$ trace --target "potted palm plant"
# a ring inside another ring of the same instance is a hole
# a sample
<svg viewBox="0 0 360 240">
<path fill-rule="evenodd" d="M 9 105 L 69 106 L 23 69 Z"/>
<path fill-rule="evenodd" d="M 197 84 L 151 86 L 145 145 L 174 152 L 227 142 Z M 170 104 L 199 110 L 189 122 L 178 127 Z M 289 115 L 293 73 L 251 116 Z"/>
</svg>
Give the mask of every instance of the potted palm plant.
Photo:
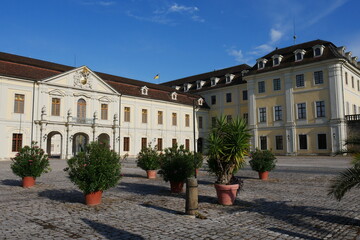
<svg viewBox="0 0 360 240">
<path fill-rule="evenodd" d="M 108 189 L 117 185 L 121 177 L 120 169 L 121 171 L 120 157 L 118 154 L 111 150 L 104 144 L 97 142 L 93 142 L 86 146 L 83 152 L 80 152 L 75 156 L 67 161 L 68 167 L 64 170 L 68 172 L 70 180 L 81 189 L 80 190 L 84 192 L 85 196 L 85 201 L 87 205 L 96 205 L 100 204 L 103 191 Z"/>
<path fill-rule="evenodd" d="M 272 152 L 268 150 L 262 150 L 256 149 L 255 151 L 251 152 L 251 159 L 249 162 L 252 169 L 252 170 L 257 171 L 261 180 L 267 180 L 269 171 L 272 171 L 276 166 L 276 158 Z"/>
<path fill-rule="evenodd" d="M 223 116 L 216 119 L 216 124 L 211 130 L 207 139 L 208 145 L 208 166 L 210 172 L 216 175 L 215 190 L 216 188 L 219 203 L 223 205 L 232 205 L 235 200 L 238 191 L 241 185 L 233 180 L 237 179 L 234 176 L 238 170 L 244 166 L 245 162 L 244 157 L 248 155 L 250 136 L 251 136 L 247 127 L 245 120 L 238 118 L 228 122 L 224 116 Z"/>
<path fill-rule="evenodd" d="M 32 142 L 31 146 L 25 146 L 22 148 L 20 150 L 12 160 L 11 168 L 14 174 L 22 178 L 22 187 L 26 188 L 34 187 L 36 178 L 40 177 L 44 173 L 51 171 L 48 156 L 44 153 L 43 149 L 36 146 L 36 142 Z"/>
<path fill-rule="evenodd" d="M 160 170 L 159 172 L 165 181 L 170 181 L 171 192 L 176 193 L 182 192 L 184 183 L 188 177 L 193 176 L 194 172 L 194 159 L 193 154 L 189 151 L 185 149 L 183 145 L 179 147 L 176 145 L 172 147 L 165 149 L 163 154 L 161 154 L 160 166 Z"/>
<path fill-rule="evenodd" d="M 158 155 L 157 149 L 156 147 L 152 148 L 150 145 L 147 147 L 142 149 L 139 153 L 137 157 L 137 166 L 146 171 L 147 173 L 147 178 L 151 179 L 155 179 L 156 177 L 156 170 L 160 168 L 159 153 Z"/>
</svg>

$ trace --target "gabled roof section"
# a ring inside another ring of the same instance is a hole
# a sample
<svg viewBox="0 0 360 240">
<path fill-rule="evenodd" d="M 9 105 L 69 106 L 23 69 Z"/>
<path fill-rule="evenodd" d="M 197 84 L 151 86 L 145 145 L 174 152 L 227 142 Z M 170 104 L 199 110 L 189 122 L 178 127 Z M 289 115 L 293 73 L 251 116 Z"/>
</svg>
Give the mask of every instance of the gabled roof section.
<svg viewBox="0 0 360 240">
<path fill-rule="evenodd" d="M 346 58 L 339 53 L 336 46 L 332 43 L 328 41 L 320 40 L 315 40 L 313 41 L 307 42 L 275 50 L 266 55 L 261 58 L 270 60 L 272 56 L 276 55 L 282 55 L 283 58 L 280 64 L 276 66 L 272 66 L 272 61 L 268 61 L 263 69 L 258 69 L 257 64 L 254 65 L 246 75 L 250 75 L 267 72 L 273 71 L 289 67 L 298 66 L 330 59 L 341 58 Z M 317 45 L 322 45 L 325 47 L 322 55 L 318 57 L 314 57 L 313 51 L 313 47 Z M 305 51 L 302 61 L 295 61 L 295 56 L 294 52 L 300 49 Z"/>
<path fill-rule="evenodd" d="M 226 87 L 232 85 L 241 84 L 245 82 L 242 79 L 242 71 L 252 68 L 246 64 L 241 64 L 243 65 L 239 65 L 231 67 L 213 71 L 196 75 L 175 80 L 163 83 L 160 85 L 167 86 L 180 86 L 179 91 L 184 91 L 183 87 L 185 83 L 190 83 L 196 85 L 196 81 L 200 80 L 205 82 L 201 88 L 202 89 L 192 88 L 188 91 L 195 93 L 208 90 L 217 88 Z M 233 74 L 234 78 L 232 79 L 231 83 L 226 84 L 226 74 Z M 211 80 L 214 76 L 220 79 L 215 86 L 211 87 Z"/>
<path fill-rule="evenodd" d="M 42 81 L 75 69 L 74 67 L 54 63 L 35 59 L 11 54 L 0 52 L 0 75 L 5 76 L 30 80 L 35 81 Z M 171 99 L 170 93 L 175 91 L 173 88 L 161 85 L 154 84 L 146 82 L 108 74 L 99 72 L 93 72 L 118 92 L 123 95 L 128 95 L 143 98 L 155 99 L 182 104 L 193 105 L 193 100 L 195 100 L 201 96 L 192 94 L 178 92 L 178 97 L 176 101 Z M 149 88 L 148 95 L 141 95 L 140 88 L 146 86 Z M 202 108 L 210 108 L 205 103 Z"/>
</svg>

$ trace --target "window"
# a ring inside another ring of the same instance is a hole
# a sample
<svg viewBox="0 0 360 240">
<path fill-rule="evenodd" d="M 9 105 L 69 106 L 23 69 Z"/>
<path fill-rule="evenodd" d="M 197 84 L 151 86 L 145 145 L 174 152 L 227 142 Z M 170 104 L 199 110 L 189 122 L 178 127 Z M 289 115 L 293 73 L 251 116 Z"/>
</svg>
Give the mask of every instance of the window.
<svg viewBox="0 0 360 240">
<path fill-rule="evenodd" d="M 303 134 L 301 135 L 299 135 L 299 148 L 302 149 L 307 149 L 307 135 Z"/>
<path fill-rule="evenodd" d="M 243 100 L 248 100 L 248 92 L 249 91 L 245 90 L 243 92 Z"/>
<path fill-rule="evenodd" d="M 212 122 L 211 120 L 212 124 L 212 127 L 216 127 L 216 117 L 213 117 L 211 118 Z"/>
<path fill-rule="evenodd" d="M 125 137 L 123 138 L 124 140 L 123 147 L 123 151 L 129 151 L 130 149 L 130 143 L 129 139 L 130 141 L 129 137 Z"/>
<path fill-rule="evenodd" d="M 200 116 L 198 118 L 198 125 L 199 129 L 202 129 L 203 127 L 203 118 L 204 117 Z"/>
<path fill-rule="evenodd" d="M 353 76 L 351 77 L 352 83 L 352 88 L 355 88 L 354 83 L 354 77 Z"/>
<path fill-rule="evenodd" d="M 185 139 L 185 148 L 186 150 L 190 150 L 190 140 L 189 139 Z"/>
<path fill-rule="evenodd" d="M 231 93 L 226 93 L 226 101 L 227 103 L 232 102 L 232 97 Z"/>
<path fill-rule="evenodd" d="M 232 120 L 232 115 L 227 115 L 226 117 L 227 123 L 230 123 Z"/>
<path fill-rule="evenodd" d="M 144 85 L 141 89 L 141 94 L 144 95 L 148 95 L 148 88 L 145 86 Z"/>
<path fill-rule="evenodd" d="M 175 126 L 177 125 L 177 113 L 172 113 L 172 125 Z"/>
<path fill-rule="evenodd" d="M 280 79 L 273 79 L 273 87 L 274 91 L 282 90 L 281 89 L 281 83 Z"/>
<path fill-rule="evenodd" d="M 190 125 L 190 115 L 189 114 L 185 114 L 185 127 L 189 127 Z"/>
<path fill-rule="evenodd" d="M 162 138 L 158 138 L 157 141 L 157 149 L 158 151 L 162 151 L 163 149 L 163 143 Z"/>
<path fill-rule="evenodd" d="M 171 99 L 173 100 L 177 100 L 177 93 L 176 92 L 172 92 L 171 95 Z"/>
<path fill-rule="evenodd" d="M 353 104 L 353 114 L 354 114 L 358 113 L 356 112 L 357 108 L 355 104 Z"/>
<path fill-rule="evenodd" d="M 220 79 L 221 78 L 216 77 L 212 77 L 210 81 L 211 81 L 211 87 L 216 86 L 216 85 Z"/>
<path fill-rule="evenodd" d="M 275 140 L 276 144 L 276 150 L 283 150 L 283 136 L 276 136 L 275 138 L 276 142 Z"/>
<path fill-rule="evenodd" d="M 304 87 L 305 83 L 304 85 L 304 74 L 298 74 L 300 75 L 296 75 L 296 87 Z"/>
<path fill-rule="evenodd" d="M 248 113 L 244 113 L 243 115 L 243 119 L 247 122 L 245 123 L 248 123 Z"/>
<path fill-rule="evenodd" d="M 296 53 L 295 57 L 296 55 L 296 60 L 294 61 L 301 61 L 303 58 L 303 54 L 300 52 Z"/>
<path fill-rule="evenodd" d="M 327 147 L 326 134 L 320 134 L 316 135 L 318 136 L 318 149 L 327 149 Z"/>
<path fill-rule="evenodd" d="M 348 74 L 349 73 L 345 72 L 345 84 L 348 85 Z"/>
<path fill-rule="evenodd" d="M 263 108 L 259 108 L 259 122 L 266 122 L 266 109 L 264 106 Z"/>
<path fill-rule="evenodd" d="M 15 134 L 13 134 L 12 143 L 12 152 L 19 152 L 22 147 L 22 134 L 13 133 Z"/>
<path fill-rule="evenodd" d="M 83 99 L 79 99 L 77 105 L 77 116 L 79 119 L 83 119 L 86 118 L 86 101 Z"/>
<path fill-rule="evenodd" d="M 298 119 L 306 119 L 306 103 L 299 103 L 301 104 L 297 104 L 298 110 Z"/>
<path fill-rule="evenodd" d="M 265 136 L 260 136 L 260 146 L 261 150 L 266 150 L 267 148 L 267 137 Z"/>
<path fill-rule="evenodd" d="M 279 121 L 282 120 L 282 107 L 280 106 L 276 106 L 274 107 L 275 115 L 275 121 Z"/>
<path fill-rule="evenodd" d="M 130 122 L 130 107 L 124 107 L 124 122 Z"/>
<path fill-rule="evenodd" d="M 54 116 L 60 116 L 60 99 L 58 98 L 52 98 L 52 104 L 51 115 Z"/>
<path fill-rule="evenodd" d="M 163 111 L 158 111 L 158 124 L 161 125 L 163 124 Z"/>
<path fill-rule="evenodd" d="M 107 120 L 108 118 L 108 104 L 101 104 L 101 119 L 103 120 Z"/>
<path fill-rule="evenodd" d="M 211 104 L 214 105 L 216 104 L 216 96 L 214 95 L 212 96 L 211 97 Z"/>
<path fill-rule="evenodd" d="M 320 48 L 316 48 L 314 51 L 314 55 L 316 56 L 320 56 L 321 54 L 321 49 Z"/>
<path fill-rule="evenodd" d="M 172 139 L 172 147 L 175 147 L 177 144 L 177 139 Z"/>
<path fill-rule="evenodd" d="M 258 68 L 260 69 L 264 68 L 264 64 L 261 60 L 258 64 Z"/>
<path fill-rule="evenodd" d="M 145 149 L 147 146 L 147 138 L 141 138 L 141 149 Z"/>
<path fill-rule="evenodd" d="M 147 116 L 148 112 L 147 109 L 142 109 L 142 123 L 147 123 Z"/>
<path fill-rule="evenodd" d="M 24 105 L 25 95 L 21 94 L 15 94 L 14 111 L 14 113 L 24 113 Z"/>
<path fill-rule="evenodd" d="M 317 101 L 316 104 L 316 115 L 318 118 L 321 117 L 325 117 L 325 102 L 323 101 Z"/>
<path fill-rule="evenodd" d="M 265 82 L 264 81 L 260 81 L 259 83 L 258 81 L 258 93 L 264 93 L 265 91 Z"/>
<path fill-rule="evenodd" d="M 323 71 L 318 71 L 314 72 L 314 78 L 315 84 L 323 84 Z"/>
<path fill-rule="evenodd" d="M 274 66 L 279 65 L 279 58 L 274 58 L 273 63 Z"/>
</svg>

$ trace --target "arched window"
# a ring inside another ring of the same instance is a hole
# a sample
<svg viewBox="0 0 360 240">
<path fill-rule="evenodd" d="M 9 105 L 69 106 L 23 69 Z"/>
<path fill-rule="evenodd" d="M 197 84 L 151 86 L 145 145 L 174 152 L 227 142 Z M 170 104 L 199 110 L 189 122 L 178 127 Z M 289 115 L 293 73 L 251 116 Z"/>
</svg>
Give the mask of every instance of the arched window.
<svg viewBox="0 0 360 240">
<path fill-rule="evenodd" d="M 85 119 L 86 117 L 86 101 L 83 99 L 79 99 L 77 103 L 77 117 L 81 119 Z"/>
</svg>

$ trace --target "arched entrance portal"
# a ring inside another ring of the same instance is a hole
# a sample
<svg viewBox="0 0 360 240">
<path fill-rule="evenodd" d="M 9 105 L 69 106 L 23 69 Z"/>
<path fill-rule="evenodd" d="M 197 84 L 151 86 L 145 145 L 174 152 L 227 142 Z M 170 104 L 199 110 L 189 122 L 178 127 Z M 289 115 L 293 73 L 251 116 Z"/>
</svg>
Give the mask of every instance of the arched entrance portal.
<svg viewBox="0 0 360 240">
<path fill-rule="evenodd" d="M 56 131 L 51 131 L 47 136 L 47 153 L 50 158 L 62 158 L 62 152 L 63 146 L 62 148 L 63 141 L 63 137 L 61 133 Z"/>
<path fill-rule="evenodd" d="M 104 144 L 106 144 L 109 148 L 110 146 L 110 136 L 108 134 L 104 133 L 103 133 L 99 135 L 98 138 L 98 142 Z"/>
<path fill-rule="evenodd" d="M 85 146 L 88 144 L 89 140 L 89 138 L 87 134 L 83 133 L 76 133 L 73 137 L 73 155 L 75 155 L 79 152 L 81 152 L 85 150 Z"/>
</svg>

